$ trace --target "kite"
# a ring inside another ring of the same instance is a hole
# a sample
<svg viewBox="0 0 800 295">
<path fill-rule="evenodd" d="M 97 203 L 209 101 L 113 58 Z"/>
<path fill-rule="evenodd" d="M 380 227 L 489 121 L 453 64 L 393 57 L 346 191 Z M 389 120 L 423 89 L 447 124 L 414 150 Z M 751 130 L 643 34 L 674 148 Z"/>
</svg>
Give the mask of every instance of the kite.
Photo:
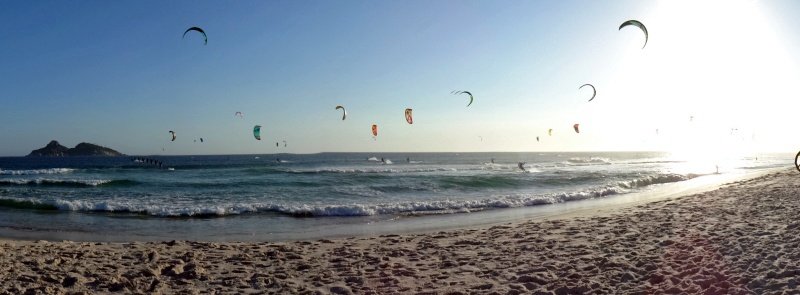
<svg viewBox="0 0 800 295">
<path fill-rule="evenodd" d="M 254 136 L 256 140 L 261 140 L 260 132 L 261 130 L 261 125 L 255 125 L 253 129 L 253 136 Z"/>
<path fill-rule="evenodd" d="M 412 109 L 410 108 L 406 108 L 405 111 L 405 118 L 408 124 L 413 124 Z"/>
<path fill-rule="evenodd" d="M 579 123 L 578 125 L 577 123 L 573 125 L 573 127 L 576 133 L 577 133 L 581 132 L 579 130 Z"/>
<path fill-rule="evenodd" d="M 548 136 L 552 136 L 552 133 L 553 129 L 551 128 L 552 129 L 548 129 Z"/>
<path fill-rule="evenodd" d="M 624 22 L 620 25 L 619 30 L 620 30 L 624 27 L 632 25 L 637 27 L 642 30 L 645 36 L 645 40 L 644 44 L 642 48 L 646 46 L 649 36 L 648 32 L 645 26 L 640 22 L 636 20 L 629 20 Z"/>
<path fill-rule="evenodd" d="M 243 113 L 238 111 L 236 113 L 235 111 L 235 116 L 243 119 Z"/>
<path fill-rule="evenodd" d="M 373 124 L 371 128 L 371 129 L 373 136 L 373 137 L 377 137 L 378 133 L 378 126 L 375 124 Z"/>
<path fill-rule="evenodd" d="M 341 109 L 342 111 L 342 120 L 345 120 L 346 118 L 347 113 L 345 108 L 343 106 L 339 105 L 338 105 L 334 108 L 337 109 Z"/>
<path fill-rule="evenodd" d="M 184 38 L 189 31 L 196 31 L 200 33 L 204 36 L 204 45 L 207 45 L 207 36 L 203 29 L 202 29 L 198 27 L 191 27 L 184 32 L 183 37 Z"/>
<path fill-rule="evenodd" d="M 596 91 L 595 87 L 591 84 L 586 83 L 588 84 L 583 84 L 583 85 L 579 87 L 579 89 L 583 88 L 585 86 L 589 86 L 591 87 L 593 91 L 593 95 L 592 96 L 589 100 L 589 102 L 593 100 L 594 99 L 596 95 Z"/>
<path fill-rule="evenodd" d="M 467 106 L 467 107 L 471 105 L 472 104 L 474 99 L 472 93 L 468 91 L 452 91 L 451 94 L 455 95 L 464 94 L 468 94 L 470 98 L 469 102 Z"/>
<path fill-rule="evenodd" d="M 175 132 L 170 130 L 169 132 L 171 135 L 172 136 L 171 141 L 175 141 L 176 137 L 176 133 Z"/>
</svg>

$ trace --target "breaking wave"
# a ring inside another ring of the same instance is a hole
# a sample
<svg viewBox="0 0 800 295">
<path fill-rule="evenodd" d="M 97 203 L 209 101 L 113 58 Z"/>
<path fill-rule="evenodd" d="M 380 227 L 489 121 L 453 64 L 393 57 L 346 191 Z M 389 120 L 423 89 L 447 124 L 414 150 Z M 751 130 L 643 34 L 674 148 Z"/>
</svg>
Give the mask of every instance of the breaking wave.
<svg viewBox="0 0 800 295">
<path fill-rule="evenodd" d="M 198 217 L 221 216 L 260 213 L 271 213 L 299 217 L 346 216 L 367 216 L 388 214 L 409 215 L 444 214 L 485 210 L 490 209 L 535 206 L 606 197 L 626 193 L 633 189 L 640 188 L 651 185 L 683 181 L 699 176 L 695 175 L 666 174 L 619 182 L 615 184 L 579 191 L 536 195 L 528 194 L 501 195 L 489 198 L 469 200 L 447 200 L 369 204 L 312 204 L 254 203 L 234 203 L 215 205 L 199 205 L 186 206 L 141 204 L 134 201 L 118 200 L 95 201 L 91 200 L 38 200 L 13 198 L 0 200 L 0 207 L 45 210 L 57 210 L 114 213 L 129 213 L 160 217 Z"/>
<path fill-rule="evenodd" d="M 566 161 L 567 164 L 576 165 L 608 165 L 613 163 L 608 158 L 594 157 L 586 158 L 574 157 L 576 158 L 571 158 Z"/>
<path fill-rule="evenodd" d="M 75 169 L 67 168 L 50 168 L 48 169 L 43 169 L 21 170 L 6 170 L 0 169 L 0 175 L 31 175 L 52 174 L 61 174 L 70 173 L 76 170 Z"/>
<path fill-rule="evenodd" d="M 80 180 L 58 179 L 0 179 L 0 186 L 37 186 L 60 187 L 87 187 L 131 185 L 138 183 L 130 180 Z"/>
</svg>

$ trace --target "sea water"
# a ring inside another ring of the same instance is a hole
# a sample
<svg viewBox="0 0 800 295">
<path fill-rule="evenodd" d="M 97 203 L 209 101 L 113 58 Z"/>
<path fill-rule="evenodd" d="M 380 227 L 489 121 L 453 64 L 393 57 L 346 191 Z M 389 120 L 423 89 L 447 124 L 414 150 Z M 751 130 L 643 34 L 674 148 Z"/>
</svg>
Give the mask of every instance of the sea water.
<svg viewBox="0 0 800 295">
<path fill-rule="evenodd" d="M 303 232 L 340 231 L 344 228 L 368 228 L 364 225 L 391 222 L 396 228 L 421 216 L 467 215 L 481 210 L 501 214 L 508 208 L 548 206 L 590 199 L 608 198 L 710 175 L 781 167 L 792 161 L 785 155 L 762 155 L 729 159 L 723 162 L 685 160 L 654 152 L 618 152 L 614 153 L 342 153 L 254 155 L 95 157 L 55 158 L 0 158 L 0 234 L 20 238 L 60 238 L 102 240 L 148 240 L 171 239 L 223 240 L 269 240 L 302 236 Z"/>
</svg>

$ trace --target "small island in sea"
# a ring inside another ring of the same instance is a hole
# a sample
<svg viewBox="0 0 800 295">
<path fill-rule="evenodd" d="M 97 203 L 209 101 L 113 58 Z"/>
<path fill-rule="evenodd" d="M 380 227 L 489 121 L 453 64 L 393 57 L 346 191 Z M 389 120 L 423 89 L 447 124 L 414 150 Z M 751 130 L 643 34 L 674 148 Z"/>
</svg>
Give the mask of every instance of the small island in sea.
<svg viewBox="0 0 800 295">
<path fill-rule="evenodd" d="M 124 156 L 124 154 L 109 148 L 85 142 L 80 143 L 73 148 L 68 148 L 62 145 L 57 140 L 51 140 L 45 147 L 31 151 L 26 157 L 59 157 L 82 156 Z"/>
</svg>

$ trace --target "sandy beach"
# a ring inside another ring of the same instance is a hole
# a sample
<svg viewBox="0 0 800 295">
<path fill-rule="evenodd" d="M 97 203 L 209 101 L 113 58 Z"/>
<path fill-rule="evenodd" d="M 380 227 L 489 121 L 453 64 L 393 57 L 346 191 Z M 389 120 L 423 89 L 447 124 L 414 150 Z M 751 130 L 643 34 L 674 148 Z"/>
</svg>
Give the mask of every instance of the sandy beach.
<svg viewBox="0 0 800 295">
<path fill-rule="evenodd" d="M 730 184 L 709 192 L 597 212 L 526 221 L 506 225 L 429 233 L 274 243 L 217 243 L 178 241 L 154 243 L 91 243 L 0 240 L 0 289 L 2 294 L 165 293 L 370 294 L 609 294 L 650 293 L 761 294 L 799 294 L 800 264 L 800 189 L 797 170 L 788 170 Z"/>
</svg>

